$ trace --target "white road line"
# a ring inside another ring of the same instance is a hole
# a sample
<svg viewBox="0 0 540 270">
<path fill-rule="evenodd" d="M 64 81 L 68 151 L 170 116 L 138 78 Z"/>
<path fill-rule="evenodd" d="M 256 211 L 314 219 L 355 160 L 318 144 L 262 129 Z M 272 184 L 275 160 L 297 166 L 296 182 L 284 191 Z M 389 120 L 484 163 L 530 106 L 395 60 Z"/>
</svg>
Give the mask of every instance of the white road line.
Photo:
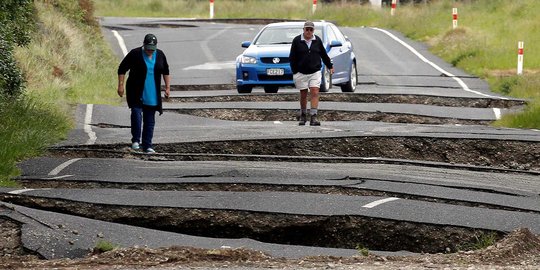
<svg viewBox="0 0 540 270">
<path fill-rule="evenodd" d="M 372 208 L 379 205 L 384 204 L 384 203 L 400 199 L 395 197 L 391 197 L 389 198 L 383 199 L 372 202 L 367 204 L 361 207 L 368 208 Z"/>
<path fill-rule="evenodd" d="M 275 121 L 272 123 L 277 124 L 283 124 L 283 123 L 279 121 Z"/>
<path fill-rule="evenodd" d="M 10 194 L 22 194 L 22 193 L 34 190 L 36 189 L 19 189 L 21 190 L 16 190 L 8 192 Z"/>
<path fill-rule="evenodd" d="M 501 119 L 501 109 L 499 108 L 493 108 L 493 111 L 495 115 L 495 117 L 497 120 Z"/>
<path fill-rule="evenodd" d="M 229 28 L 225 28 L 209 36 L 203 41 L 202 41 L 200 45 L 203 52 L 207 58 L 208 61 L 211 62 L 217 62 L 217 60 L 208 45 L 210 41 L 214 39 L 216 37 L 229 30 Z"/>
<path fill-rule="evenodd" d="M 124 41 L 122 37 L 120 35 L 116 30 L 112 30 L 113 35 L 115 36 L 118 42 L 124 56 L 126 56 L 128 52 Z"/>
<path fill-rule="evenodd" d="M 458 82 L 458 83 L 462 88 L 463 90 L 483 96 L 491 98 L 495 98 L 507 100 L 508 98 L 489 95 L 470 89 L 460 78 L 445 70 L 434 63 L 430 61 L 417 51 L 411 46 L 394 35 L 388 31 L 383 29 L 373 27 L 375 28 L 371 28 L 384 33 L 405 47 L 418 57 L 423 61 L 442 73 Z"/>
<path fill-rule="evenodd" d="M 84 124 L 84 129 L 85 133 L 87 133 L 89 138 L 86 143 L 87 144 L 94 144 L 97 139 L 96 133 L 92 131 L 91 122 L 93 110 L 93 104 L 87 104 L 86 109 Z"/>
<path fill-rule="evenodd" d="M 49 171 L 48 175 L 56 175 L 62 171 L 64 169 L 75 162 L 81 159 L 82 158 L 75 158 L 77 159 L 72 159 L 65 162 L 61 164 L 55 168 L 50 172 Z"/>
<path fill-rule="evenodd" d="M 64 175 L 60 176 L 53 177 L 47 178 L 43 178 L 47 180 L 60 179 L 65 178 L 73 176 L 74 175 Z"/>
</svg>

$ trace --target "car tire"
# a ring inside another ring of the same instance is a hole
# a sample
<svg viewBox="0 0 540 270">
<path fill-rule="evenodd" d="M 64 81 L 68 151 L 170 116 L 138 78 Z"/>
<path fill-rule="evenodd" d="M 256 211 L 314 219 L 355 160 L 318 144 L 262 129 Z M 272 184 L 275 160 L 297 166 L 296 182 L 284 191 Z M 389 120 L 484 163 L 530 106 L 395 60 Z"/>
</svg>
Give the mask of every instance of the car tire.
<svg viewBox="0 0 540 270">
<path fill-rule="evenodd" d="M 320 92 L 328 92 L 332 86 L 331 77 L 330 71 L 325 67 L 323 71 L 321 81 Z"/>
<path fill-rule="evenodd" d="M 341 87 L 342 92 L 355 92 L 357 84 L 357 73 L 356 64 L 353 62 L 351 66 L 351 71 L 349 75 L 349 81 L 342 85 L 341 86 Z"/>
<path fill-rule="evenodd" d="M 238 93 L 251 93 L 253 87 L 248 85 L 237 85 L 237 89 Z"/>
<path fill-rule="evenodd" d="M 264 89 L 265 93 L 277 93 L 279 88 L 278 86 L 273 86 L 274 85 L 270 86 L 264 86 Z"/>
</svg>

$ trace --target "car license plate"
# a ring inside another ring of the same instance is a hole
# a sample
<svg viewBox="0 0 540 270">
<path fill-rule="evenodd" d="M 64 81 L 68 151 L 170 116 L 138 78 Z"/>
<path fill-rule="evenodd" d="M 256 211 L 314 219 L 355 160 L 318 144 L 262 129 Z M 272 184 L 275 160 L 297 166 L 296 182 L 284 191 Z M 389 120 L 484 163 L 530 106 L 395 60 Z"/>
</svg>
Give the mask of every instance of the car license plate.
<svg viewBox="0 0 540 270">
<path fill-rule="evenodd" d="M 278 68 L 272 68 L 265 70 L 267 71 L 267 75 L 272 76 L 279 76 L 284 75 L 284 69 Z"/>
</svg>

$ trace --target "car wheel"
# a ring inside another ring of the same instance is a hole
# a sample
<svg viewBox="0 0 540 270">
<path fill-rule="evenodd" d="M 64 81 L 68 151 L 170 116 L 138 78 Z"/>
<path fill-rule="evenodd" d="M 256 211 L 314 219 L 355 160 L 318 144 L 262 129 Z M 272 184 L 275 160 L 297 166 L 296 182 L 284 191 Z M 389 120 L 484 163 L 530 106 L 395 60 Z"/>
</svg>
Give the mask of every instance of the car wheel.
<svg viewBox="0 0 540 270">
<path fill-rule="evenodd" d="M 253 87 L 248 85 L 237 85 L 237 89 L 238 93 L 251 93 Z"/>
<path fill-rule="evenodd" d="M 273 86 L 274 85 L 270 86 L 264 86 L 264 89 L 265 93 L 277 93 L 279 88 L 278 86 Z"/>
<path fill-rule="evenodd" d="M 356 65 L 353 61 L 351 68 L 350 76 L 349 77 L 349 81 L 341 86 L 342 93 L 343 92 L 353 92 L 356 90 L 357 82 L 357 74 Z"/>
<path fill-rule="evenodd" d="M 321 81 L 320 92 L 328 92 L 330 89 L 332 85 L 331 82 L 331 75 L 329 70 L 325 67 L 323 73 Z"/>
</svg>

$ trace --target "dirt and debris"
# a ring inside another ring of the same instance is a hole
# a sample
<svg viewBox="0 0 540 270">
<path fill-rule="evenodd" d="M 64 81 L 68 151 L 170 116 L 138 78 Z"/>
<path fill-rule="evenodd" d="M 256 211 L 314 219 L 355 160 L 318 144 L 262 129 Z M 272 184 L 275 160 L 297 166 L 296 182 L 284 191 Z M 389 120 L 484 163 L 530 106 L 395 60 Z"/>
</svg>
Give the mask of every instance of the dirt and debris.
<svg viewBox="0 0 540 270">
<path fill-rule="evenodd" d="M 361 95 L 350 93 L 320 93 L 320 100 L 323 102 L 338 102 L 361 103 L 393 103 L 416 104 L 439 106 L 458 107 L 485 108 L 509 108 L 526 105 L 526 100 L 508 99 L 484 98 L 447 97 L 422 95 L 388 94 L 361 94 Z M 197 102 L 278 102 L 287 101 L 298 102 L 298 93 L 281 93 L 279 94 L 257 94 L 229 95 L 207 96 L 171 97 L 165 101 L 172 103 Z M 212 90 L 223 89 L 227 85 L 195 85 L 193 86 L 170 86 L 178 88 L 178 90 Z"/>
<path fill-rule="evenodd" d="M 378 158 L 381 163 L 392 163 L 388 159 L 415 161 L 438 162 L 446 164 L 461 164 L 469 166 L 520 171 L 529 171 L 534 174 L 540 171 L 540 143 L 533 141 L 445 138 L 417 137 L 358 136 L 352 137 L 317 138 L 303 139 L 272 139 L 209 141 L 178 143 L 165 143 L 154 146 L 158 153 L 151 157 L 155 159 L 160 157 L 166 160 L 249 160 L 253 161 L 270 160 L 276 161 L 343 162 L 363 162 L 355 158 Z M 114 144 L 110 145 L 95 145 L 69 146 L 50 148 L 48 156 L 98 158 L 131 158 L 146 159 L 148 155 L 133 152 L 125 145 Z"/>
<path fill-rule="evenodd" d="M 463 125 L 487 125 L 493 121 L 447 118 L 426 116 L 410 114 L 377 112 L 361 112 L 339 111 L 321 111 L 318 115 L 318 119 L 322 121 L 373 121 L 393 123 L 433 124 L 431 125 L 449 124 L 454 125 L 458 124 Z M 284 110 L 274 109 L 270 110 L 262 109 L 219 109 L 213 108 L 211 109 L 180 109 L 168 110 L 181 114 L 190 115 L 207 118 L 211 118 L 223 120 L 236 121 L 296 121 L 297 114 L 297 110 Z"/>
<path fill-rule="evenodd" d="M 247 238 L 269 243 L 309 246 L 354 249 L 360 244 L 371 249 L 382 251 L 398 251 L 403 250 L 418 253 L 433 253 L 471 249 L 466 247 L 473 245 L 480 239 L 491 235 L 496 241 L 504 236 L 503 232 L 453 226 L 429 224 L 352 215 L 346 216 L 326 216 L 255 212 L 254 211 L 187 208 L 128 206 L 97 204 L 50 198 L 38 198 L 15 195 L 6 195 L 1 197 L 2 201 L 23 205 L 34 208 L 57 212 L 99 220 L 191 235 L 215 238 Z"/>
<path fill-rule="evenodd" d="M 493 245 L 483 249 L 472 251 L 464 251 L 448 254 L 424 254 L 416 256 L 387 257 L 370 254 L 366 256 L 359 254 L 353 257 L 331 257 L 323 256 L 294 259 L 275 258 L 260 252 L 239 248 L 203 249 L 188 247 L 174 247 L 154 249 L 144 248 L 121 248 L 98 254 L 90 254 L 86 257 L 81 259 L 69 259 L 43 260 L 31 255 L 0 255 L 0 266 L 9 269 L 154 269 L 239 269 L 255 269 L 259 268 L 272 269 L 419 269 L 536 269 L 540 266 L 540 237 L 533 234 L 527 229 L 518 229 Z"/>
</svg>

